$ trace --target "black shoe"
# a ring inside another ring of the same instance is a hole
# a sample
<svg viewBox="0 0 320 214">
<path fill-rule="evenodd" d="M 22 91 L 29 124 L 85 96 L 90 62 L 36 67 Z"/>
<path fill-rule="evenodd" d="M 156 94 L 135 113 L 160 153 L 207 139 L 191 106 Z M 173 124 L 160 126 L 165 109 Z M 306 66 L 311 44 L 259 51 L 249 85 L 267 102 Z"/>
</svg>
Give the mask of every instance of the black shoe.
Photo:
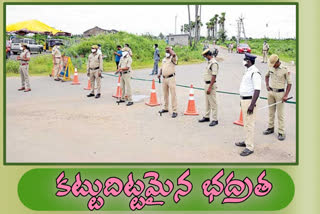
<svg viewBox="0 0 320 214">
<path fill-rule="evenodd" d="M 286 136 L 285 138 L 285 134 L 283 134 L 279 133 L 278 136 L 278 140 L 282 141 L 285 140 Z"/>
<path fill-rule="evenodd" d="M 99 92 L 95 97 L 96 99 L 99 98 L 100 98 L 101 94 Z"/>
<path fill-rule="evenodd" d="M 206 122 L 210 122 L 210 118 L 203 117 L 203 118 L 198 121 L 199 123 Z"/>
<path fill-rule="evenodd" d="M 172 118 L 176 118 L 178 114 L 175 112 L 172 113 Z"/>
<path fill-rule="evenodd" d="M 91 93 L 87 95 L 87 97 L 91 97 L 95 96 L 95 95 Z"/>
<path fill-rule="evenodd" d="M 121 100 L 121 99 L 116 102 L 118 103 L 124 103 L 125 101 L 126 100 Z"/>
<path fill-rule="evenodd" d="M 56 81 L 60 81 L 62 79 L 57 78 L 59 79 L 53 79 Z"/>
<path fill-rule="evenodd" d="M 212 121 L 209 125 L 209 126 L 213 126 L 218 125 L 218 121 Z"/>
<path fill-rule="evenodd" d="M 246 148 L 239 154 L 242 156 L 247 156 L 253 153 L 254 153 L 254 152 Z"/>
<path fill-rule="evenodd" d="M 163 113 L 168 113 L 170 111 L 163 109 L 160 111 L 158 112 L 162 114 Z"/>
<path fill-rule="evenodd" d="M 264 135 L 268 135 L 274 133 L 274 128 L 269 128 L 264 131 L 263 132 Z"/>
<path fill-rule="evenodd" d="M 235 145 L 241 147 L 246 147 L 246 146 L 245 142 L 236 142 Z"/>
<path fill-rule="evenodd" d="M 125 105 L 128 106 L 134 105 L 133 104 L 133 102 L 129 102 Z"/>
</svg>

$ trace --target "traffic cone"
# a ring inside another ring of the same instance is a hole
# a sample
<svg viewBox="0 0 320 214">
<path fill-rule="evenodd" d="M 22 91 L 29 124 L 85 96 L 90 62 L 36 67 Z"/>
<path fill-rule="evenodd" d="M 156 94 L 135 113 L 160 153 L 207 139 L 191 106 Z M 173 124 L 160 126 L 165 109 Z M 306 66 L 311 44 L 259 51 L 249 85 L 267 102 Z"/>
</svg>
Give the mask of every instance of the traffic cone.
<svg viewBox="0 0 320 214">
<path fill-rule="evenodd" d="M 239 120 L 234 121 L 233 123 L 240 126 L 243 126 L 243 118 L 242 111 L 240 111 L 240 115 Z"/>
<path fill-rule="evenodd" d="M 122 96 L 122 91 L 120 85 L 120 77 L 121 79 L 120 74 L 118 79 L 116 93 L 115 95 L 112 95 L 112 97 L 117 98 L 121 98 Z"/>
<path fill-rule="evenodd" d="M 161 104 L 157 102 L 157 97 L 155 87 L 155 81 L 153 78 L 152 85 L 150 99 L 148 103 L 145 103 L 146 105 L 151 106 L 157 106 Z"/>
<path fill-rule="evenodd" d="M 80 85 L 79 78 L 78 80 L 78 75 L 77 68 L 75 68 L 74 72 L 74 76 L 73 80 L 72 85 Z"/>
<path fill-rule="evenodd" d="M 191 83 L 190 90 L 188 105 L 187 109 L 184 114 L 185 115 L 199 115 L 197 111 L 195 106 L 194 93 L 193 85 Z"/>
<path fill-rule="evenodd" d="M 84 88 L 84 90 L 91 90 L 91 84 L 90 77 L 88 77 L 88 84 L 87 88 Z"/>
</svg>

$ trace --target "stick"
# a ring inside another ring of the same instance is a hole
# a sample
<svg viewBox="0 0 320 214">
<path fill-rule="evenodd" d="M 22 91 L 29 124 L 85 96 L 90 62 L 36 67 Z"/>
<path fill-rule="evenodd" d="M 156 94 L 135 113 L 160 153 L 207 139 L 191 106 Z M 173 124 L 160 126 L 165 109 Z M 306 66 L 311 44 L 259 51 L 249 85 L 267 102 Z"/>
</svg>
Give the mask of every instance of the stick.
<svg viewBox="0 0 320 214">
<path fill-rule="evenodd" d="M 271 107 L 272 106 L 276 105 L 280 103 L 282 103 L 282 101 L 280 101 L 275 103 L 274 103 L 270 105 L 265 106 L 257 109 L 258 110 L 260 110 Z M 294 97 L 290 97 L 286 100 L 289 100 L 293 98 Z"/>
</svg>

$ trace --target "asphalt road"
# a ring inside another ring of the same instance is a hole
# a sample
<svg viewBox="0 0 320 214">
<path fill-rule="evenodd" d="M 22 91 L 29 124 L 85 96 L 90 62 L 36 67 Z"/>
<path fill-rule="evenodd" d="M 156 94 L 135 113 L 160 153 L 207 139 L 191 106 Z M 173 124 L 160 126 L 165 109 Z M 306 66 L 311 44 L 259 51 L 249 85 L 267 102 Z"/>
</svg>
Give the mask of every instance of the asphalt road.
<svg viewBox="0 0 320 214">
<path fill-rule="evenodd" d="M 48 77 L 31 77 L 32 93 L 17 92 L 21 79 L 14 77 L 7 78 L 6 104 L 7 110 L 6 121 L 7 125 L 6 156 L 8 162 L 156 162 L 208 162 L 212 163 L 223 162 L 237 163 L 250 162 L 295 162 L 296 156 L 296 104 L 286 104 L 285 111 L 287 137 L 285 141 L 277 141 L 277 133 L 267 136 L 262 135 L 262 131 L 267 128 L 268 109 L 258 111 L 255 132 L 255 153 L 247 157 L 238 156 L 242 149 L 237 147 L 233 144 L 244 139 L 243 128 L 232 123 L 240 117 L 239 96 L 220 93 L 217 94 L 219 126 L 211 127 L 206 124 L 201 124 L 197 122 L 205 111 L 203 91 L 195 89 L 195 96 L 196 106 L 200 114 L 199 116 L 184 116 L 183 113 L 187 108 L 189 88 L 177 87 L 178 105 L 178 117 L 173 120 L 170 116 L 171 112 L 160 117 L 158 113 L 159 107 L 149 107 L 144 104 L 147 99 L 137 102 L 132 106 L 128 107 L 123 104 L 117 105 L 116 99 L 111 97 L 116 91 L 117 78 L 108 76 L 102 79 L 102 95 L 101 99 L 87 98 L 88 91 L 82 89 L 87 86 L 87 79 L 86 75 L 79 75 L 81 85 L 72 85 L 68 82 L 63 83 L 54 81 Z M 217 82 L 218 91 L 238 92 L 241 79 L 244 69 L 242 65 L 243 55 L 228 53 L 222 48 L 219 55 L 220 69 Z M 188 65 L 178 65 L 176 75 L 177 84 L 190 85 L 203 88 L 202 76 L 206 63 Z M 135 96 L 140 95 L 150 96 L 151 82 L 146 81 L 132 80 L 133 92 Z M 149 75 L 151 69 L 133 70 L 132 76 L 138 78 L 153 79 Z M 293 88 L 290 94 L 295 98 L 296 94 L 295 67 L 291 65 L 290 69 L 293 80 Z M 264 76 L 267 69 L 267 64 L 261 64 L 259 58 L 256 65 Z M 267 101 L 259 99 L 258 108 L 267 105 Z M 266 96 L 266 90 L 264 85 L 260 96 Z M 157 95 L 159 96 L 159 84 L 156 84 Z"/>
</svg>

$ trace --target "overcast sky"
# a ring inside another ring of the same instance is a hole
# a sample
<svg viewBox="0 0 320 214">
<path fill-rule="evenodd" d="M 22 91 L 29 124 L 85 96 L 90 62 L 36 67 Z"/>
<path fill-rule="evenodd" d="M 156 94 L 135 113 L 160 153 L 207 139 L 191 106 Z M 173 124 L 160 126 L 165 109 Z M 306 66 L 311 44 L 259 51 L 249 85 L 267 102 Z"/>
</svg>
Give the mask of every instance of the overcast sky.
<svg viewBox="0 0 320 214">
<path fill-rule="evenodd" d="M 26 20 L 36 19 L 54 28 L 74 34 L 81 34 L 85 31 L 96 26 L 109 30 L 114 29 L 138 34 L 149 33 L 157 36 L 161 32 L 165 35 L 171 33 L 175 33 L 175 16 L 177 16 L 177 33 L 180 33 L 180 28 L 184 23 L 188 23 L 188 11 L 186 5 L 136 5 L 132 6 L 120 5 L 63 5 L 59 6 L 55 5 L 50 6 L 32 5 L 7 5 L 7 25 Z M 243 15 L 246 34 L 247 37 L 260 38 L 266 36 L 272 38 L 290 38 L 296 38 L 296 14 L 294 5 L 234 5 L 202 5 L 202 21 L 204 25 L 201 30 L 201 35 L 206 36 L 207 32 L 205 23 L 216 14 L 221 14 L 221 12 L 226 12 L 226 20 L 225 27 L 228 37 L 236 36 L 236 21 L 239 16 Z M 194 5 L 190 6 L 191 14 L 191 19 L 194 20 Z M 268 27 L 265 26 L 268 22 Z"/>
</svg>

